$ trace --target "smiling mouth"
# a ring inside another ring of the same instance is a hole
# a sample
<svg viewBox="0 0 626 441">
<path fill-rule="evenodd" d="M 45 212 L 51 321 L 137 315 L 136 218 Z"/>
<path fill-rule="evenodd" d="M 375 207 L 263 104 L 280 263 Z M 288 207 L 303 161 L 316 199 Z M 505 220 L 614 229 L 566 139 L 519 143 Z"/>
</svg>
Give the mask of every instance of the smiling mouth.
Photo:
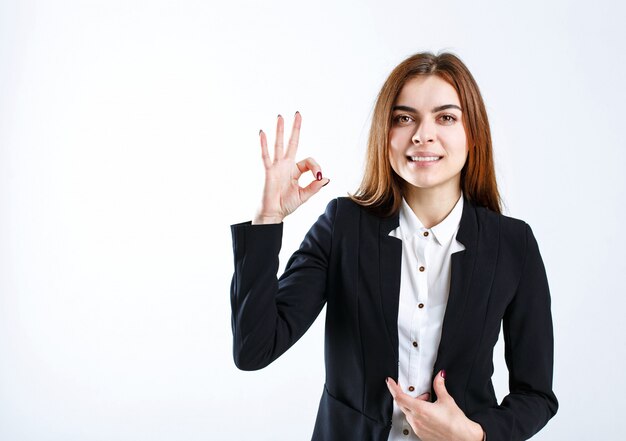
<svg viewBox="0 0 626 441">
<path fill-rule="evenodd" d="M 407 159 L 411 162 L 434 162 L 439 160 L 443 157 L 441 156 L 430 156 L 426 157 L 420 156 L 407 156 Z"/>
</svg>

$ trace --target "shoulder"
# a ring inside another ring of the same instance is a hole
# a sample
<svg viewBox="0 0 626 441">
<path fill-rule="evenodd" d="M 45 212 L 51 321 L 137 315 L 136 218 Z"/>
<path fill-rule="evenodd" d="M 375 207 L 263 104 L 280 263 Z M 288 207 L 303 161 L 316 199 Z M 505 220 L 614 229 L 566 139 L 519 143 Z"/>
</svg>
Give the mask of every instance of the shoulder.
<svg viewBox="0 0 626 441">
<path fill-rule="evenodd" d="M 326 206 L 325 213 L 321 216 L 329 221 L 332 225 L 333 232 L 344 240 L 357 240 L 362 235 L 376 234 L 379 228 L 380 223 L 386 219 L 382 218 L 371 212 L 365 207 L 352 200 L 349 196 L 339 196 L 330 200 Z"/>
<path fill-rule="evenodd" d="M 339 196 L 329 203 L 329 207 L 333 206 L 336 207 L 336 212 L 337 220 L 350 228 L 354 228 L 357 224 L 366 225 L 373 228 L 381 223 L 379 222 L 389 222 L 398 216 L 382 216 L 370 207 L 362 205 L 355 201 L 351 198 L 346 196 Z"/>
<path fill-rule="evenodd" d="M 526 250 L 529 241 L 535 241 L 531 227 L 525 220 L 495 212 L 485 207 L 479 206 L 474 206 L 479 226 L 483 228 L 487 234 L 498 234 L 501 245 L 510 246 L 518 250 Z"/>
<path fill-rule="evenodd" d="M 514 234 L 512 235 L 520 234 L 524 235 L 528 224 L 522 219 L 498 213 L 486 207 L 478 206 L 474 206 L 479 223 L 488 226 L 498 226 L 499 230 L 504 234 Z"/>
<path fill-rule="evenodd" d="M 366 210 L 350 198 L 346 196 L 339 196 L 332 199 L 327 203 L 325 211 L 327 215 L 332 215 L 333 218 L 341 217 L 342 218 L 356 218 L 362 214 Z"/>
</svg>

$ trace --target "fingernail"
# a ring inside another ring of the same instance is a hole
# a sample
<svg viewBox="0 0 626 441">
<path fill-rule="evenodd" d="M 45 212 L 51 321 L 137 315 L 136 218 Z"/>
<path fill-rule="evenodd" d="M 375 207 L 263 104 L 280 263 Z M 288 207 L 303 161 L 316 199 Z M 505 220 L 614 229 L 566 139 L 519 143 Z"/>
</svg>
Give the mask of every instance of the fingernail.
<svg viewBox="0 0 626 441">
<path fill-rule="evenodd" d="M 322 185 L 325 186 L 330 182 L 330 178 L 325 184 Z"/>
<path fill-rule="evenodd" d="M 281 118 L 281 114 L 278 114 L 277 118 Z"/>
<path fill-rule="evenodd" d="M 298 112 L 300 111 L 296 111 L 294 115 L 294 116 L 300 113 Z"/>
<path fill-rule="evenodd" d="M 446 379 L 444 378 L 446 378 L 446 374 L 445 370 L 442 370 L 441 373 L 442 378 Z"/>
<path fill-rule="evenodd" d="M 262 132 L 262 129 L 259 130 L 259 136 Z"/>
<path fill-rule="evenodd" d="M 322 173 L 318 171 L 316 175 L 317 179 L 317 180 L 321 180 L 322 178 Z"/>
<path fill-rule="evenodd" d="M 389 377 L 387 377 L 385 381 L 386 381 L 387 384 L 389 381 Z"/>
</svg>

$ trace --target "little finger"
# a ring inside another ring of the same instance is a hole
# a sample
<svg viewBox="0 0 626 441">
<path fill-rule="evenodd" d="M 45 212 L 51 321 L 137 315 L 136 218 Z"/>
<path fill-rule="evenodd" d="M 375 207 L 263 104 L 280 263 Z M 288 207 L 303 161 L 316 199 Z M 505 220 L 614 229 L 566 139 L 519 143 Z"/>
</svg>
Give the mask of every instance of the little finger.
<svg viewBox="0 0 626 441">
<path fill-rule="evenodd" d="M 264 130 L 259 131 L 261 147 L 261 152 L 263 163 L 266 169 L 270 167 L 272 163 L 271 159 L 269 155 L 267 144 L 267 140 Z"/>
</svg>

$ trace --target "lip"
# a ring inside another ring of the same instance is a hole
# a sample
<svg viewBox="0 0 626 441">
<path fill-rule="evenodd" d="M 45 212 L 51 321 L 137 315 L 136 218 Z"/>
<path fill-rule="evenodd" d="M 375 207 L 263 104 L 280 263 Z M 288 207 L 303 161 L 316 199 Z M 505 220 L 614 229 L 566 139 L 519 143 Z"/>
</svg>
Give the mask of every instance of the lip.
<svg viewBox="0 0 626 441">
<path fill-rule="evenodd" d="M 440 157 L 440 159 L 435 161 L 412 161 L 408 158 L 407 157 L 407 162 L 410 167 L 413 167 L 422 168 L 434 166 L 440 162 L 443 158 L 444 157 Z M 440 156 L 438 155 L 423 155 L 426 156 Z M 423 156 L 421 155 L 411 155 L 414 156 Z"/>
<path fill-rule="evenodd" d="M 441 157 L 444 156 L 438 153 L 429 151 L 418 151 L 420 152 L 416 152 L 407 154 L 405 155 L 407 156 L 428 157 L 433 156 Z"/>
<path fill-rule="evenodd" d="M 443 155 L 434 152 L 424 151 L 416 152 L 414 154 L 406 155 L 406 159 L 409 166 L 419 168 L 424 168 L 434 166 L 438 163 L 444 158 Z M 408 156 L 419 157 L 439 157 L 439 159 L 435 161 L 412 161 Z"/>
</svg>

